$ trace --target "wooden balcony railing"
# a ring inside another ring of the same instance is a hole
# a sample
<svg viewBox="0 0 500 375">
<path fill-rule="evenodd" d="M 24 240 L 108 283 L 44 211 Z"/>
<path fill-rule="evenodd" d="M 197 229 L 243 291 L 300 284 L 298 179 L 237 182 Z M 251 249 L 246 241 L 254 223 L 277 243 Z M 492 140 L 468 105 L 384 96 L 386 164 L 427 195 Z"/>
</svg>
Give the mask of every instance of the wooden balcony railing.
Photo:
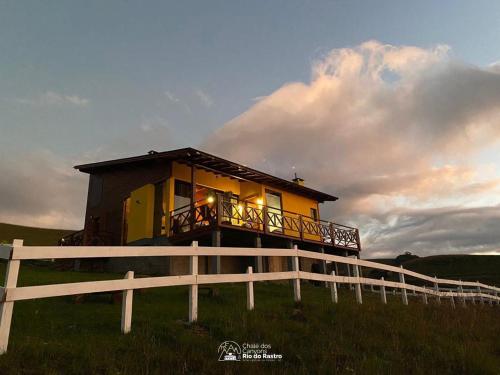
<svg viewBox="0 0 500 375">
<path fill-rule="evenodd" d="M 170 212 L 170 227 L 169 236 L 174 236 L 189 232 L 193 230 L 209 226 L 218 226 L 238 228 L 244 230 L 265 233 L 274 235 L 299 239 L 303 241 L 314 242 L 349 249 L 360 250 L 360 242 L 358 229 L 322 220 L 315 220 L 308 216 L 247 201 L 241 201 L 234 198 L 229 198 L 219 194 L 212 204 L 206 200 L 198 201 L 191 205 L 184 206 Z"/>
</svg>

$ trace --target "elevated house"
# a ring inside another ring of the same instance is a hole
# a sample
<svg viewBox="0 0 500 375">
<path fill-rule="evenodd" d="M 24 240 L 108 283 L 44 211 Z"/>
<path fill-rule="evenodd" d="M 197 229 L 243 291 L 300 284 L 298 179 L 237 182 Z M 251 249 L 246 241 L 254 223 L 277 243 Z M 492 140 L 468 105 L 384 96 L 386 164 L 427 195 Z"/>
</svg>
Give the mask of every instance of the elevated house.
<svg viewBox="0 0 500 375">
<path fill-rule="evenodd" d="M 184 148 L 165 152 L 150 151 L 147 155 L 75 166 L 77 170 L 90 174 L 83 240 L 85 245 L 188 245 L 197 240 L 200 246 L 262 247 L 275 248 L 289 248 L 296 244 L 303 249 L 342 255 L 357 255 L 361 250 L 358 229 L 322 220 L 318 204 L 339 199 L 334 196 L 306 187 L 300 178 L 288 181 L 192 148 Z M 285 271 L 290 266 L 279 257 L 200 257 L 199 271 L 206 273 L 222 273 L 243 272 L 251 264 L 256 272 Z M 135 268 L 138 272 L 176 274 L 187 273 L 188 259 L 173 257 L 169 259 L 155 259 L 139 260 L 114 258 L 109 260 L 108 269 L 119 271 Z M 303 269 L 315 268 L 314 264 L 300 264 Z M 317 265 L 321 268 L 325 271 L 325 265 Z"/>
</svg>

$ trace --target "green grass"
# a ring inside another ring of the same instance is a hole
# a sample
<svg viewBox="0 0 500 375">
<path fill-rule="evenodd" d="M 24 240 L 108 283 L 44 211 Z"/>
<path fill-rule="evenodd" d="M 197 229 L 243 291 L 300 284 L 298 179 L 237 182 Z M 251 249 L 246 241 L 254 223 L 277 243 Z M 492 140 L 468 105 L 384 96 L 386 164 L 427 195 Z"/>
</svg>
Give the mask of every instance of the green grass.
<svg viewBox="0 0 500 375">
<path fill-rule="evenodd" d="M 59 240 L 64 236 L 73 232 L 72 230 L 52 229 L 29 227 L 4 223 L 0 223 L 0 243 L 12 243 L 12 239 L 23 239 L 25 245 L 33 245 L 44 246 L 57 245 Z"/>
<path fill-rule="evenodd" d="M 332 305 L 328 289 L 302 283 L 302 304 L 293 304 L 292 288 L 287 284 L 259 283 L 255 285 L 255 312 L 245 310 L 245 289 L 243 285 L 220 286 L 220 297 L 209 297 L 206 290 L 200 290 L 199 307 L 199 324 L 187 325 L 188 287 L 175 287 L 135 291 L 132 331 L 129 335 L 120 335 L 120 303 L 112 303 L 109 295 L 94 295 L 79 305 L 70 297 L 16 302 L 8 354 L 0 356 L 0 374 L 26 373 L 31 374 L 163 374 L 168 373 L 217 374 L 221 373 L 234 374 L 284 373 L 299 374 L 498 374 L 500 367 L 500 308 L 487 305 L 452 309 L 448 303 L 424 305 L 411 297 L 409 306 L 403 306 L 398 296 L 388 295 L 389 303 L 382 306 L 378 296 L 365 291 L 363 305 L 356 305 L 352 291 L 341 289 L 339 305 Z M 217 348 L 224 340 L 270 344 L 273 351 L 284 354 L 283 362 L 223 363 L 217 361 Z M 60 272 L 46 268 L 21 265 L 20 285 L 30 285 L 124 277 L 120 275 Z"/>
</svg>

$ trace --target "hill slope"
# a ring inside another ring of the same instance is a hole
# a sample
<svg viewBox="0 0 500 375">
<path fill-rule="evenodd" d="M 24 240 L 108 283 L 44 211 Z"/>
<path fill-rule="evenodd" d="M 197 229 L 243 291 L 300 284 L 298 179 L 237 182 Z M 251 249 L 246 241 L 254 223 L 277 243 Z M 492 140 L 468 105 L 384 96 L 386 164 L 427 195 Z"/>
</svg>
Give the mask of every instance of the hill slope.
<svg viewBox="0 0 500 375">
<path fill-rule="evenodd" d="M 461 279 L 465 281 L 479 281 L 487 284 L 500 285 L 500 256 L 492 255 L 437 255 L 412 259 L 401 262 L 404 268 L 420 273 L 431 276 L 436 276 L 440 278 L 457 279 Z M 372 261 L 395 266 L 400 266 L 396 259 L 369 259 Z M 377 277 L 374 274 L 369 277 Z M 367 275 L 371 274 L 368 271 Z"/>
<path fill-rule="evenodd" d="M 489 284 L 500 285 L 500 256 L 492 255 L 440 255 L 414 259 L 403 264 L 404 267 L 417 272 L 429 275 L 435 275 L 442 278 L 457 279 L 461 279 L 465 281 L 480 281 Z"/>
<path fill-rule="evenodd" d="M 302 303 L 294 304 L 292 288 L 287 284 L 255 283 L 255 311 L 246 311 L 246 286 L 242 284 L 220 285 L 218 297 L 210 296 L 208 290 L 200 288 L 198 324 L 187 324 L 188 300 L 188 287 L 153 288 L 134 292 L 132 330 L 128 335 L 120 335 L 121 303 L 112 303 L 110 294 L 93 295 L 78 303 L 71 296 L 16 302 L 8 352 L 0 357 L 0 374 L 240 374 L 423 374 L 497 374 L 500 367 L 500 333 L 499 306 L 478 305 L 464 307 L 458 304 L 454 310 L 446 300 L 437 306 L 433 298 L 425 306 L 419 297 L 409 296 L 409 306 L 402 305 L 400 296 L 388 294 L 388 305 L 381 304 L 378 293 L 363 292 L 363 305 L 356 304 L 354 293 L 344 287 L 339 290 L 339 304 L 331 303 L 330 289 L 302 282 Z M 123 278 L 123 275 L 55 271 L 48 268 L 21 265 L 20 286 L 30 285 Z M 270 352 L 282 354 L 283 360 L 276 362 L 218 362 L 218 346 L 226 340 L 232 340 L 240 344 L 251 343 L 270 345 Z M 4 268 L 0 264 L 0 277 Z"/>
<path fill-rule="evenodd" d="M 70 233 L 74 232 L 73 230 L 53 229 L 40 228 L 23 226 L 3 223 L 0 223 L 0 243 L 11 243 L 13 239 L 23 239 L 25 245 L 38 245 L 42 246 L 57 245 L 60 238 Z"/>
</svg>

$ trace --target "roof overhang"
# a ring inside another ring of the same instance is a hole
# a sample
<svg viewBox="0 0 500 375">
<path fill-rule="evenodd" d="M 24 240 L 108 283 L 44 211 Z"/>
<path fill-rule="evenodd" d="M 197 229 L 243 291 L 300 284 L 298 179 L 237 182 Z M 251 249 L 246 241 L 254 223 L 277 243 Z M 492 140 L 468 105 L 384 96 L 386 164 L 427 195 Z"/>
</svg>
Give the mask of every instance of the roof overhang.
<svg viewBox="0 0 500 375">
<path fill-rule="evenodd" d="M 185 148 L 163 152 L 155 152 L 144 155 L 74 166 L 74 168 L 82 172 L 92 174 L 125 166 L 137 166 L 158 161 L 177 161 L 185 163 L 217 173 L 223 174 L 233 178 L 249 181 L 253 181 L 311 198 L 320 202 L 337 200 L 338 198 L 332 195 L 321 192 L 298 184 L 245 166 L 192 148 Z"/>
</svg>

